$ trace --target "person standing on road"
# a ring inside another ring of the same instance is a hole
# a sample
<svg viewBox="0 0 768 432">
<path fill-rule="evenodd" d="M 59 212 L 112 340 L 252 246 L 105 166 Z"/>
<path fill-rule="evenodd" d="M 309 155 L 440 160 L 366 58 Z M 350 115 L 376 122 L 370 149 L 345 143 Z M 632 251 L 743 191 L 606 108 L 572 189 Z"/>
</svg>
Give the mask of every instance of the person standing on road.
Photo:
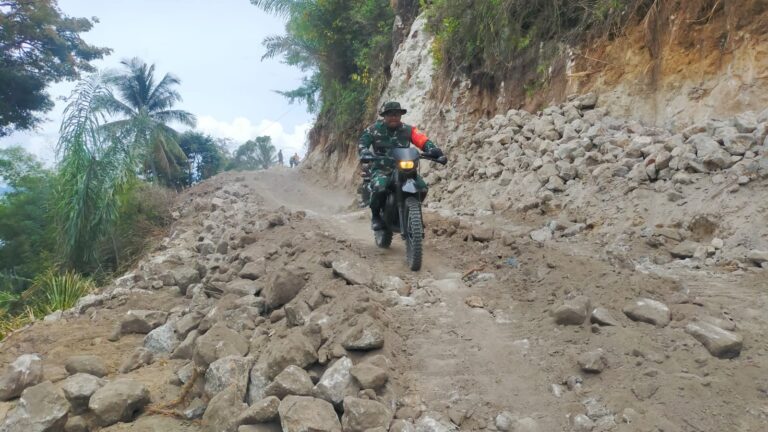
<svg viewBox="0 0 768 432">
<path fill-rule="evenodd" d="M 282 149 L 281 148 L 278 152 L 277 156 L 278 158 L 278 162 L 280 166 L 283 166 L 284 164 Z"/>
</svg>

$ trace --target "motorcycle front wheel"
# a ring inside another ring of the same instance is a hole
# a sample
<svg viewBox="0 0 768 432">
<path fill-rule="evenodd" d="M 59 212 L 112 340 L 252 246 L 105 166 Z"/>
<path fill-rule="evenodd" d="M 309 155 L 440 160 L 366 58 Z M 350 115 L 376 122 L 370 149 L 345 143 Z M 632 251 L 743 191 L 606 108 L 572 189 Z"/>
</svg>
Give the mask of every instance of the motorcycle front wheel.
<svg viewBox="0 0 768 432">
<path fill-rule="evenodd" d="M 405 224 L 407 229 L 406 236 L 407 261 L 409 267 L 412 271 L 416 271 L 420 270 L 422 263 L 422 244 L 424 235 L 421 208 L 421 204 L 417 198 L 413 197 L 408 197 L 405 201 L 407 219 Z"/>
</svg>

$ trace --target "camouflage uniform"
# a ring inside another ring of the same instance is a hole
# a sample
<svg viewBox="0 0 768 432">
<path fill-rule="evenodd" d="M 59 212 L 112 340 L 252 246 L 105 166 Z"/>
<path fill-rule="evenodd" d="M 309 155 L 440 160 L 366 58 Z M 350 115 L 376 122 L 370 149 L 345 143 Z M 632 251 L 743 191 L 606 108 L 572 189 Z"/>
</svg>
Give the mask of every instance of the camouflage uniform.
<svg viewBox="0 0 768 432">
<path fill-rule="evenodd" d="M 427 152 L 437 149 L 436 145 L 414 127 L 403 123 L 395 130 L 390 130 L 383 121 L 379 120 L 365 130 L 359 140 L 358 147 L 359 154 L 371 148 L 375 156 L 388 156 L 390 149 L 398 147 L 406 148 L 413 144 L 423 151 Z M 383 204 L 383 199 L 390 180 L 391 174 L 395 167 L 395 160 L 377 159 L 371 168 L 370 192 L 371 190 L 370 206 L 374 211 Z M 420 176 L 416 180 L 419 186 L 426 188 L 426 184 Z"/>
</svg>

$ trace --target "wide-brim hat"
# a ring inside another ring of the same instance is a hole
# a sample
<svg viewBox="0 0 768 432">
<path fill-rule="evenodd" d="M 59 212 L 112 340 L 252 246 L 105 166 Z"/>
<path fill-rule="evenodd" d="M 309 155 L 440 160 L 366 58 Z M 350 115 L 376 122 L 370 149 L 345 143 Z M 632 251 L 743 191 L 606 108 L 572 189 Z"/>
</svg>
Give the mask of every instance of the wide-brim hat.
<svg viewBox="0 0 768 432">
<path fill-rule="evenodd" d="M 389 112 L 395 111 L 402 115 L 403 114 L 407 113 L 407 110 L 402 108 L 400 102 L 387 102 L 382 105 L 379 115 L 383 116 Z"/>
</svg>

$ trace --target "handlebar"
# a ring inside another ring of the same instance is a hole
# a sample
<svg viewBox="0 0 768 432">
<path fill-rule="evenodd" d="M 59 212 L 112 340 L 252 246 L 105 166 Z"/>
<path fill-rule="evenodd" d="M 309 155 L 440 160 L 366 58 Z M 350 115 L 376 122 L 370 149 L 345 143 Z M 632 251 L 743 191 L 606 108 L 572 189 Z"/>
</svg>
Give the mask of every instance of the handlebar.
<svg viewBox="0 0 768 432">
<path fill-rule="evenodd" d="M 379 156 L 371 154 L 369 155 L 364 155 L 359 158 L 362 163 L 368 163 L 373 162 L 377 160 L 394 160 L 394 158 L 387 156 Z M 433 158 L 422 153 L 419 156 L 420 159 L 423 159 L 438 163 L 442 165 L 446 165 L 448 160 L 445 155 L 441 156 L 438 158 Z"/>
</svg>

